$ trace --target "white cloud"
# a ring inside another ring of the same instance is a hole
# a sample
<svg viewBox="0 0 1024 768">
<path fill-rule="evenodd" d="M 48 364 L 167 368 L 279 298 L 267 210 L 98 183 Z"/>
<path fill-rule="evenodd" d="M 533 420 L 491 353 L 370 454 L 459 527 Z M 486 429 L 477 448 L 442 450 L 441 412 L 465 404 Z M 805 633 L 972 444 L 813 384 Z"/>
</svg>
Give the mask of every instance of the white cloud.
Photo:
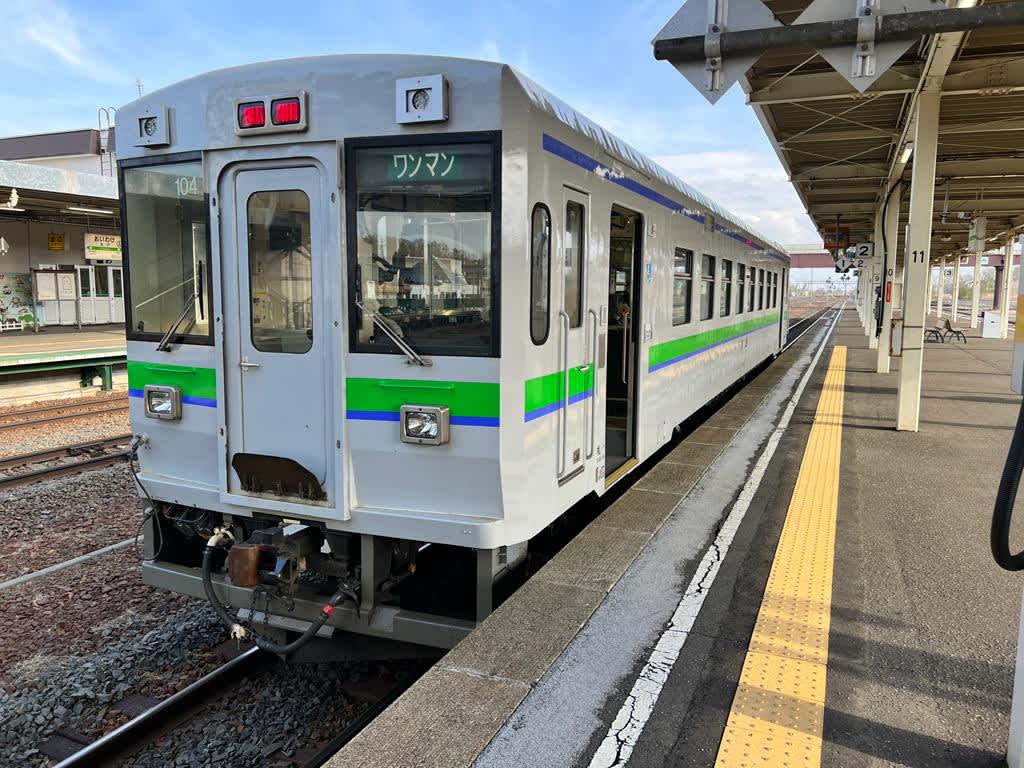
<svg viewBox="0 0 1024 768">
<path fill-rule="evenodd" d="M 20 4 L 4 10 L 11 15 L 6 21 L 10 33 L 0 47 L 0 59 L 21 68 L 37 70 L 71 69 L 72 73 L 89 79 L 111 84 L 122 84 L 127 78 L 105 62 L 103 52 L 108 41 L 104 40 L 94 19 L 85 33 L 86 24 L 80 22 L 63 6 L 55 0 L 37 0 L 31 3 Z"/>
<path fill-rule="evenodd" d="M 655 161 L 720 204 L 762 234 L 782 244 L 819 242 L 820 239 L 778 160 L 773 155 L 745 150 L 729 150 L 655 156 Z"/>
</svg>

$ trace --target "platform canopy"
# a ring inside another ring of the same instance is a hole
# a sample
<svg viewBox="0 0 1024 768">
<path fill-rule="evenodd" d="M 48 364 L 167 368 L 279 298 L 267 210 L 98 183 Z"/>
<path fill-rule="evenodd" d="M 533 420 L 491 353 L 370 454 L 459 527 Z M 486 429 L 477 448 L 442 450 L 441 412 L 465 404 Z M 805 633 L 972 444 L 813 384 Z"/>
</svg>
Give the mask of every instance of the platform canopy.
<svg viewBox="0 0 1024 768">
<path fill-rule="evenodd" d="M 985 236 L 995 248 L 1024 227 L 1024 26 L 1002 26 L 919 36 L 872 85 L 861 93 L 812 46 L 767 46 L 739 81 L 817 229 L 824 236 L 838 226 L 841 234 L 848 231 L 850 245 L 872 239 L 875 212 L 880 209 L 885 191 L 895 179 L 909 179 L 913 156 L 915 101 L 925 86 L 939 84 L 942 92 L 936 172 L 932 256 L 952 255 L 967 248 L 971 219 L 984 216 L 987 220 Z M 765 5 L 782 25 L 793 25 L 812 0 L 766 0 Z M 961 0 L 944 7 L 961 9 L 976 6 L 974 0 Z M 898 4 L 881 0 L 882 12 L 894 12 Z M 858 12 L 862 4 L 849 0 L 847 16 Z M 906 222 L 908 207 L 903 204 L 901 228 Z"/>
<path fill-rule="evenodd" d="M 19 219 L 89 225 L 103 224 L 116 227 L 119 217 L 117 178 L 10 161 L 0 161 L 0 220 Z"/>
</svg>

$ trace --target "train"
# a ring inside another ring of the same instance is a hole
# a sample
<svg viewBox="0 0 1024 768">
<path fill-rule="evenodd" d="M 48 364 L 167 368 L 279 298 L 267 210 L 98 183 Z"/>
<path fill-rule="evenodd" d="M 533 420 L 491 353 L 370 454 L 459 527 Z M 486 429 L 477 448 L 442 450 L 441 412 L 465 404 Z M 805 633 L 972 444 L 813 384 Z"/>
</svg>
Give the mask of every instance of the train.
<svg viewBox="0 0 1024 768">
<path fill-rule="evenodd" d="M 149 93 L 119 110 L 119 175 L 131 421 L 139 487 L 144 509 L 144 582 L 208 600 L 234 635 L 285 655 L 315 638 L 393 641 L 440 649 L 453 647 L 494 609 L 496 589 L 527 559 L 530 542 L 582 500 L 603 495 L 671 440 L 675 428 L 783 348 L 787 323 L 788 255 L 779 246 L 515 69 L 502 63 L 420 55 L 338 55 L 267 62 L 214 71 Z"/>
</svg>

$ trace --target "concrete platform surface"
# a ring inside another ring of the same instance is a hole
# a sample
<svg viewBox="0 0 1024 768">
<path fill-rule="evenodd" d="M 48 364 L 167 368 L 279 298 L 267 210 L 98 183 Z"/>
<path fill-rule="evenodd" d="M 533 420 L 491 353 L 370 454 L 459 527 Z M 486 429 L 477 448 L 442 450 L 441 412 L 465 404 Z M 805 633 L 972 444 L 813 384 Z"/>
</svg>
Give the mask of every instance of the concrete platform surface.
<svg viewBox="0 0 1024 768">
<path fill-rule="evenodd" d="M 897 374 L 878 375 L 854 311 L 847 311 L 822 349 L 784 433 L 776 427 L 826 331 L 820 327 L 664 456 L 498 611 L 330 762 L 330 766 L 546 767 L 747 765 L 720 748 L 738 720 L 773 727 L 767 710 L 737 712 L 741 674 L 765 625 L 780 637 L 805 637 L 808 631 L 775 618 L 767 626 L 758 621 L 779 542 L 805 467 L 804 448 L 821 415 L 817 410 L 832 349 L 844 346 L 838 467 L 833 558 L 827 563 L 833 589 L 826 608 L 827 673 L 816 727 L 812 716 L 797 736 L 816 745 L 807 755 L 765 755 L 774 765 L 873 766 L 999 766 L 1005 751 L 1022 578 L 999 570 L 988 551 L 989 515 L 1021 398 L 1009 391 L 1010 342 L 970 337 L 968 344 L 927 345 L 920 433 L 894 432 Z M 703 596 L 677 656 L 637 683 L 646 662 L 694 581 Z M 760 699 L 799 714 L 811 704 L 778 693 Z M 722 557 L 717 549 L 741 502 L 746 511 Z M 611 734 L 620 734 L 626 749 L 598 752 Z M 649 707 L 635 696 L 637 686 L 660 693 Z M 764 476 L 753 492 L 745 485 L 755 466 Z M 760 462 L 763 449 L 775 444 L 772 461 Z"/>
<path fill-rule="evenodd" d="M 125 330 L 122 324 L 99 326 L 87 326 L 82 328 L 48 327 L 36 331 L 5 332 L 0 334 L 0 367 L 41 363 L 92 357 L 124 355 L 126 347 Z"/>
</svg>

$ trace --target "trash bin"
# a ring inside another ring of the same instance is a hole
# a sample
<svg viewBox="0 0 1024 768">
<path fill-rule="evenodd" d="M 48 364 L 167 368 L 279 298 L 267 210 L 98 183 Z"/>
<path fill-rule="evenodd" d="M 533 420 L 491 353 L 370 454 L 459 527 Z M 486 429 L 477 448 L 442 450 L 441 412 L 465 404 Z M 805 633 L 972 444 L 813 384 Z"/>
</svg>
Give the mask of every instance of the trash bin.
<svg viewBox="0 0 1024 768">
<path fill-rule="evenodd" d="M 983 312 L 982 333 L 982 338 L 1001 338 L 1001 312 L 990 310 Z"/>
</svg>

